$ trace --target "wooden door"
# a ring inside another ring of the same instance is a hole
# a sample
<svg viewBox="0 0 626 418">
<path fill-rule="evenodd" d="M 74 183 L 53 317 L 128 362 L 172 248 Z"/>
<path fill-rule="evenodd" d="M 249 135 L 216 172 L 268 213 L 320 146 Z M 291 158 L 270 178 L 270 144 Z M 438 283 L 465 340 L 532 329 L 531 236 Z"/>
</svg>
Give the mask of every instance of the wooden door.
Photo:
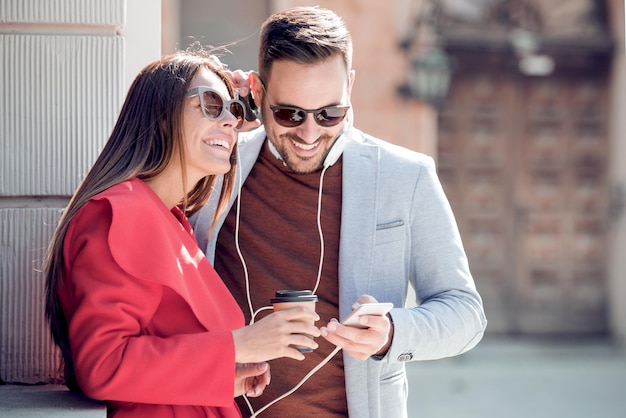
<svg viewBox="0 0 626 418">
<path fill-rule="evenodd" d="M 579 75 L 539 78 L 522 76 L 510 73 L 481 71 L 456 75 L 446 105 L 441 109 L 439 126 L 438 168 L 445 190 L 455 211 L 474 277 L 484 300 L 491 333 L 555 334 L 603 333 L 607 330 L 606 278 L 607 222 L 609 201 L 608 182 L 607 80 L 603 75 Z"/>
</svg>

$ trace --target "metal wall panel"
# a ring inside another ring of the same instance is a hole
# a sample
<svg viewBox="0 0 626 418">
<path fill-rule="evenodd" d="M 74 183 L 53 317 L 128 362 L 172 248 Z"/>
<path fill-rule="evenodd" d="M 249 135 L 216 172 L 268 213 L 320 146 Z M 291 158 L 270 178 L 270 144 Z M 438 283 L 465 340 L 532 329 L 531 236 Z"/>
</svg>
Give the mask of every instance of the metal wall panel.
<svg viewBox="0 0 626 418">
<path fill-rule="evenodd" d="M 0 209 L 0 356 L 0 378 L 6 382 L 34 383 L 43 382 L 50 382 L 61 377 L 59 370 L 59 355 L 52 341 L 45 321 L 43 300 L 44 290 L 44 280 L 41 271 L 47 245 L 51 237 L 60 214 L 59 209 L 45 208 L 27 209 Z"/>
<path fill-rule="evenodd" d="M 64 23 L 120 25 L 124 23 L 125 17 L 125 0 L 8 0 L 0 0 L 0 22 L 27 23 Z"/>
<path fill-rule="evenodd" d="M 3 151 L 0 155 L 0 196 L 70 196 L 93 162 L 111 130 L 122 101 L 124 39 L 116 36 L 24 35 L 6 35 L 0 35 L 0 109 L 0 137 Z"/>
<path fill-rule="evenodd" d="M 113 126 L 123 100 L 125 68 L 125 39 L 122 35 L 126 17 L 126 0 L 0 0 L 0 381 L 23 383 L 54 382 L 61 378 L 59 354 L 52 341 L 45 321 L 43 303 L 44 281 L 41 269 L 47 247 L 63 207 L 97 156 Z"/>
</svg>

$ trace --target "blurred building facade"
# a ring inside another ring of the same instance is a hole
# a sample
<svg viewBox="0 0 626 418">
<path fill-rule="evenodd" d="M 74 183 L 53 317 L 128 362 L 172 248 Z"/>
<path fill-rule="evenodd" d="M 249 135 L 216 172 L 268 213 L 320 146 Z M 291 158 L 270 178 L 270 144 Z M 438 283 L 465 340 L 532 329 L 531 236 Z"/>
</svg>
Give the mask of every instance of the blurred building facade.
<svg viewBox="0 0 626 418">
<path fill-rule="evenodd" d="M 446 101 L 440 106 L 437 140 L 439 173 L 458 220 L 474 276 L 483 296 L 490 324 L 488 332 L 512 335 L 580 335 L 609 334 L 624 343 L 626 316 L 623 309 L 626 288 L 622 257 L 624 253 L 624 215 L 623 135 L 624 87 L 624 1 L 575 0 L 566 2 L 550 1 L 447 1 L 429 2 L 419 19 L 432 26 L 434 43 L 445 52 L 454 71 Z"/>
<path fill-rule="evenodd" d="M 615 44 L 610 31 L 607 4 L 600 1 L 578 0 L 565 2 L 535 1 L 469 2 L 452 1 L 439 3 L 439 8 L 431 13 L 441 44 L 456 67 L 447 100 L 440 113 L 438 135 L 439 172 L 456 213 L 472 267 L 487 305 L 491 332 L 514 334 L 602 334 L 609 331 L 609 240 L 616 202 L 612 201 L 611 157 L 611 74 Z M 473 6 L 461 9 L 460 3 Z"/>
</svg>

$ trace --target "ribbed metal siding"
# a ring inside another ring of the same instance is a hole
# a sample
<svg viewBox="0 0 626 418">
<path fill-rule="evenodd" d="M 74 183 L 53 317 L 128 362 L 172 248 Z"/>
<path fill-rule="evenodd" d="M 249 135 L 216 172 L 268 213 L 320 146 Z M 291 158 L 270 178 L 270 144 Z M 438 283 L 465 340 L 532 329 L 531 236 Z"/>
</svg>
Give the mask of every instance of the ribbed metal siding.
<svg viewBox="0 0 626 418">
<path fill-rule="evenodd" d="M 44 280 L 41 272 L 47 244 L 51 237 L 60 214 L 59 209 L 4 209 L 0 210 L 0 350 L 2 360 L 0 364 L 0 375 L 4 381 L 26 383 L 49 382 L 60 377 L 58 370 L 60 365 L 58 352 L 51 341 L 44 316 L 43 298 L 44 292 Z"/>
<path fill-rule="evenodd" d="M 2 80 L 0 131 L 3 151 L 0 156 L 0 196 L 21 196 L 70 195 L 95 159 L 111 129 L 121 104 L 123 80 L 123 39 L 115 36 L 51 36 L 29 35 L 0 35 L 0 49 Z"/>
<path fill-rule="evenodd" d="M 45 321 L 43 303 L 44 282 L 41 269 L 46 250 L 63 206 L 97 156 L 113 126 L 123 100 L 125 46 L 123 37 L 119 35 L 125 23 L 126 0 L 0 0 L 0 379 L 6 382 L 32 383 L 53 381 L 61 377 L 59 355 L 51 340 Z"/>
<path fill-rule="evenodd" d="M 104 24 L 123 24 L 125 19 L 125 0 L 0 0 L 0 22 L 55 23 Z"/>
</svg>

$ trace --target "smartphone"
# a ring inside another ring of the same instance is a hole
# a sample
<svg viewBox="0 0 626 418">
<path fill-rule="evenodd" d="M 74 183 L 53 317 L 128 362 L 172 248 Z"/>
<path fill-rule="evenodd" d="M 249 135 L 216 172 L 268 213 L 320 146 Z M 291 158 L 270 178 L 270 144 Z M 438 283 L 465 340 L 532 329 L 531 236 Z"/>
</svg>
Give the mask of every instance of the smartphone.
<svg viewBox="0 0 626 418">
<path fill-rule="evenodd" d="M 366 303 L 362 304 L 355 310 L 343 320 L 342 324 L 359 328 L 368 328 L 359 323 L 359 317 L 363 315 L 375 315 L 382 316 L 389 312 L 393 307 L 393 303 L 389 302 L 385 302 L 381 303 Z"/>
<path fill-rule="evenodd" d="M 259 118 L 259 110 L 255 103 L 251 91 L 246 97 L 240 97 L 237 92 L 237 98 L 241 100 L 244 105 L 245 109 L 245 120 L 249 121 L 253 121 Z"/>
</svg>

